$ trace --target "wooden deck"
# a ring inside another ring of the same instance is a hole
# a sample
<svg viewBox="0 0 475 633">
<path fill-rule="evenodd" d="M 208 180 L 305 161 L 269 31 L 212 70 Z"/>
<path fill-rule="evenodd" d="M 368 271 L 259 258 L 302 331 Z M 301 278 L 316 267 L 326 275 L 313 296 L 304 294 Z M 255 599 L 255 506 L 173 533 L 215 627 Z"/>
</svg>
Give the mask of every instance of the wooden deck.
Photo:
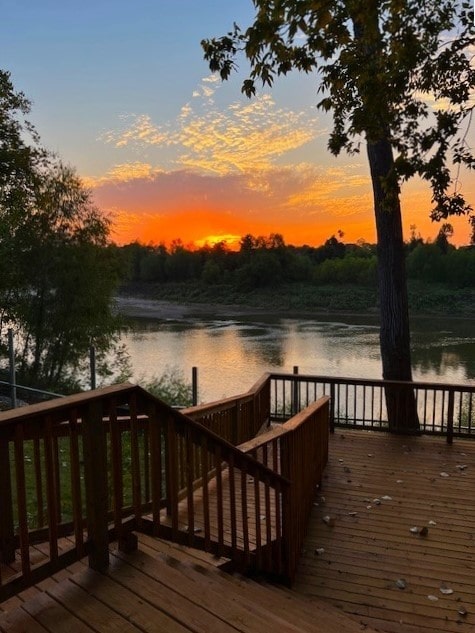
<svg viewBox="0 0 475 633">
<path fill-rule="evenodd" d="M 113 632 L 128 633 L 148 632 L 153 633 L 262 633 L 273 630 L 283 633 L 358 633 L 363 627 L 325 603 L 319 605 L 287 590 L 228 575 L 214 567 L 201 553 L 140 534 L 139 551 L 127 555 L 111 549 L 111 565 L 106 573 L 100 574 L 88 568 L 85 561 L 81 561 L 37 586 L 0 605 L 0 632 L 5 633 L 109 633 Z"/>
<path fill-rule="evenodd" d="M 294 589 L 308 596 L 323 598 L 344 611 L 380 630 L 401 633 L 437 633 L 475 631 L 475 442 L 455 439 L 452 447 L 446 445 L 445 438 L 429 437 L 410 438 L 379 433 L 338 431 L 331 439 L 328 465 L 325 473 L 323 497 L 314 508 L 309 530 Z M 414 527 L 427 529 L 427 536 L 410 532 Z"/>
<path fill-rule="evenodd" d="M 308 535 L 292 592 L 230 576 L 213 568 L 207 555 L 139 534 L 139 552 L 127 555 L 113 551 L 107 574 L 97 574 L 81 562 L 0 605 L 0 632 L 18 632 L 155 631 L 262 632 L 270 630 L 293 632 L 346 633 L 375 630 L 392 633 L 446 633 L 475 631 L 475 443 L 456 439 L 450 448 L 444 438 L 426 437 L 409 438 L 378 433 L 344 431 L 331 436 L 329 464 L 325 473 L 323 490 L 316 494 Z M 427 535 L 410 532 L 414 528 L 427 528 Z"/>
</svg>

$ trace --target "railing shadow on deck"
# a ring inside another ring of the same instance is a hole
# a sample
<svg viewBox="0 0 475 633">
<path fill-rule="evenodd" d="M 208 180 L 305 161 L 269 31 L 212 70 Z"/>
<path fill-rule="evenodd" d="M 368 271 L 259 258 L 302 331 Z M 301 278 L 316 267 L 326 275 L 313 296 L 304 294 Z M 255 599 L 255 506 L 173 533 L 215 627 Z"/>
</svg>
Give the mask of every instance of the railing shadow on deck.
<svg viewBox="0 0 475 633">
<path fill-rule="evenodd" d="M 233 445 L 247 442 L 269 423 L 270 382 L 267 375 L 247 393 L 224 401 L 179 412 L 155 398 L 139 387 L 128 383 L 89 392 L 0 414 L 0 557 L 4 564 L 0 582 L 1 601 L 87 555 L 91 567 L 102 571 L 107 565 L 109 543 L 117 540 L 121 549 L 132 549 L 137 545 L 133 531 L 143 531 L 229 558 L 238 569 L 269 573 L 290 583 L 294 573 L 297 557 L 293 540 L 302 533 L 303 506 L 308 507 L 309 500 L 304 493 L 305 473 L 296 466 L 303 452 L 300 443 L 312 441 L 304 423 L 306 417 L 303 413 L 295 428 L 286 430 L 287 439 L 276 455 L 280 461 L 277 467 L 251 455 Z M 328 434 L 328 402 L 326 398 L 319 406 L 323 435 Z M 35 543 L 43 543 L 41 561 L 36 558 Z M 309 414 L 314 421 L 314 409 Z"/>
</svg>

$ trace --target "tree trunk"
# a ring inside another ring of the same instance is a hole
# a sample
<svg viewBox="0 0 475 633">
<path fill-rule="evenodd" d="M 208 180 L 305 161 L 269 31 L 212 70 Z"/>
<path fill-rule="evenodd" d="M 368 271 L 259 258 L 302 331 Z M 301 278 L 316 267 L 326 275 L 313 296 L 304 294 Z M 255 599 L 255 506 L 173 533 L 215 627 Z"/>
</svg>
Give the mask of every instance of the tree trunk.
<svg viewBox="0 0 475 633">
<path fill-rule="evenodd" d="M 392 170 L 393 164 L 392 149 L 389 140 L 383 139 L 375 142 L 367 141 L 367 149 L 372 181 L 377 235 L 378 279 L 380 310 L 380 345 L 384 380 L 412 381 L 409 318 L 402 223 L 398 186 L 384 186 L 384 180 Z M 414 392 L 410 385 L 388 385 L 385 389 L 389 429 L 396 432 L 418 432 L 419 424 Z"/>
</svg>

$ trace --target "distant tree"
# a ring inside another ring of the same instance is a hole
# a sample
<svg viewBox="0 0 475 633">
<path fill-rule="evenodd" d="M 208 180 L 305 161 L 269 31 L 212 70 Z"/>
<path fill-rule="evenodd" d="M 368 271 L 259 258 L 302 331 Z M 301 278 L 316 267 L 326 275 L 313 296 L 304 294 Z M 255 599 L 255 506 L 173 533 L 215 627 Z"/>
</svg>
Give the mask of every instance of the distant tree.
<svg viewBox="0 0 475 633">
<path fill-rule="evenodd" d="M 450 223 L 443 223 L 440 229 L 436 238 L 435 243 L 442 252 L 446 254 L 449 248 L 449 239 L 453 236 L 454 232 L 453 227 Z"/>
<path fill-rule="evenodd" d="M 199 277 L 201 273 L 199 258 L 199 254 L 193 252 L 184 245 L 180 239 L 172 241 L 170 248 L 170 253 L 165 262 L 165 271 L 168 280 L 180 282 Z"/>
<path fill-rule="evenodd" d="M 281 283 L 283 273 L 281 264 L 275 252 L 270 249 L 259 249 L 249 262 L 240 267 L 236 272 L 238 284 L 242 290 L 249 290 L 262 287 L 274 285 Z"/>
<path fill-rule="evenodd" d="M 113 297 L 119 274 L 117 252 L 108 246 L 109 222 L 92 203 L 90 195 L 72 169 L 67 167 L 40 147 L 38 137 L 32 126 L 22 119 L 31 107 L 25 97 L 15 91 L 8 72 L 0 71 L 0 271 L 0 326 L 2 335 L 8 326 L 17 331 L 16 347 L 20 378 L 31 384 L 57 389 L 78 386 L 77 379 L 90 346 L 95 345 L 99 358 L 105 356 L 117 342 L 118 322 L 112 311 Z"/>
<path fill-rule="evenodd" d="M 423 244 L 423 239 L 420 234 L 417 230 L 416 224 L 410 224 L 410 237 L 409 241 L 407 245 L 407 249 L 409 253 L 413 251 L 417 246 Z"/>
<path fill-rule="evenodd" d="M 256 10 L 255 22 L 243 32 L 237 25 L 224 37 L 201 42 L 212 72 L 217 70 L 224 81 L 236 67 L 236 58 L 242 50 L 251 64 L 250 76 L 243 81 L 242 91 L 249 96 L 255 95 L 257 79 L 271 87 L 277 75 L 285 75 L 294 69 L 307 73 L 316 72 L 322 97 L 318 107 L 333 114 L 334 125 L 328 143 L 329 150 L 337 156 L 343 149 L 351 154 L 359 152 L 362 141 L 366 146 L 372 182 L 378 246 L 378 272 L 381 319 L 380 342 L 384 379 L 408 381 L 412 380 L 408 307 L 401 211 L 399 198 L 401 183 L 416 174 L 430 182 L 433 194 L 432 218 L 439 220 L 454 214 L 468 213 L 471 209 L 457 191 L 450 193 L 451 180 L 450 163 L 473 167 L 475 162 L 466 142 L 466 130 L 460 127 L 468 121 L 472 107 L 470 99 L 475 83 L 475 71 L 471 65 L 470 48 L 474 46 L 473 7 L 469 0 L 335 0 L 253 0 Z M 390 427 L 411 431 L 419 429 L 414 396 L 406 390 L 402 401 L 400 389 L 385 389 Z M 432 114 L 429 103 L 431 97 L 438 99 L 438 109 Z"/>
<path fill-rule="evenodd" d="M 256 238 L 251 234 L 247 234 L 240 238 L 240 252 L 244 254 L 245 253 L 249 253 L 254 249 L 256 248 Z"/>
<path fill-rule="evenodd" d="M 339 258 L 344 257 L 346 251 L 346 247 L 344 243 L 340 241 L 334 235 L 327 239 L 322 248 L 322 252 L 325 259 Z M 339 235 L 340 239 L 342 238 L 341 231 L 339 231 Z"/>
<path fill-rule="evenodd" d="M 473 246 L 475 246 L 475 215 L 472 215 L 470 219 L 471 228 L 470 243 Z"/>
<path fill-rule="evenodd" d="M 268 238 L 266 244 L 267 248 L 274 249 L 284 249 L 285 247 L 285 241 L 283 235 L 279 233 L 271 233 Z"/>
</svg>

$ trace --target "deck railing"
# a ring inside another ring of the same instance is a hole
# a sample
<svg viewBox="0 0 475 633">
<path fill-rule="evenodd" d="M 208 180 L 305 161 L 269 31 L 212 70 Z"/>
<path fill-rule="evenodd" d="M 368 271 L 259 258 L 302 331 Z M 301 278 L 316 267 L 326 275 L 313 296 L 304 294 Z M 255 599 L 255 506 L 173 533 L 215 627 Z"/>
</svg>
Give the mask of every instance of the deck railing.
<svg viewBox="0 0 475 633">
<path fill-rule="evenodd" d="M 263 425 L 270 424 L 270 382 L 267 373 L 253 385 L 246 393 L 207 404 L 199 405 L 184 409 L 182 413 L 205 426 L 224 439 L 235 445 L 241 444 L 251 438 L 255 437 Z"/>
<path fill-rule="evenodd" d="M 177 412 L 135 385 L 125 384 L 0 413 L 0 556 L 4 563 L 0 571 L 0 600 L 42 579 L 87 554 L 93 567 L 100 568 L 107 564 L 109 542 L 117 539 L 121 548 L 134 547 L 133 530 L 141 530 L 229 557 L 240 569 L 252 568 L 292 578 L 306 525 L 306 517 L 326 459 L 327 444 L 325 422 L 329 418 L 331 426 L 387 430 L 384 395 L 387 382 L 292 374 L 266 374 L 248 393 L 216 403 Z M 412 389 L 417 405 L 421 432 L 446 435 L 449 442 L 455 435 L 475 437 L 475 386 L 416 383 L 391 383 L 393 388 Z M 273 419 L 283 421 L 293 416 L 291 421 L 247 445 L 248 454 L 234 446 L 248 442 Z M 329 396 L 315 405 L 322 396 Z"/>
<path fill-rule="evenodd" d="M 293 581 L 307 529 L 308 521 L 317 490 L 321 483 L 324 469 L 328 460 L 329 410 L 329 399 L 327 395 L 319 399 L 284 423 L 262 434 L 239 447 L 243 451 L 251 455 L 260 462 L 286 477 L 290 483 L 283 497 L 282 517 L 284 538 L 286 549 L 284 556 L 287 565 L 286 576 L 290 583 Z"/>
<path fill-rule="evenodd" d="M 115 539 L 124 550 L 135 546 L 134 530 L 147 532 L 227 557 L 240 569 L 253 569 L 288 577 L 290 545 L 288 541 L 294 530 L 284 524 L 293 513 L 289 492 L 292 457 L 279 472 L 243 452 L 205 426 L 158 400 L 137 386 L 125 384 L 89 392 L 0 414 L 0 558 L 4 563 L 0 571 L 0 601 L 87 555 L 93 568 L 102 569 L 108 564 L 108 544 Z M 258 383 L 252 391 L 236 399 L 224 401 L 222 411 L 214 405 L 189 412 L 211 427 L 216 425 L 239 441 L 249 440 L 255 429 L 267 425 L 269 417 L 269 383 L 267 379 Z"/>
<path fill-rule="evenodd" d="M 420 433 L 445 435 L 449 444 L 454 436 L 475 437 L 475 384 L 458 385 L 418 382 L 404 382 L 293 374 L 267 374 L 271 382 L 271 420 L 282 421 L 299 411 L 315 400 L 324 395 L 330 395 L 330 428 L 339 427 L 389 431 L 386 409 L 385 390 L 388 387 L 407 393 L 409 389 L 414 395 L 418 413 Z"/>
</svg>

